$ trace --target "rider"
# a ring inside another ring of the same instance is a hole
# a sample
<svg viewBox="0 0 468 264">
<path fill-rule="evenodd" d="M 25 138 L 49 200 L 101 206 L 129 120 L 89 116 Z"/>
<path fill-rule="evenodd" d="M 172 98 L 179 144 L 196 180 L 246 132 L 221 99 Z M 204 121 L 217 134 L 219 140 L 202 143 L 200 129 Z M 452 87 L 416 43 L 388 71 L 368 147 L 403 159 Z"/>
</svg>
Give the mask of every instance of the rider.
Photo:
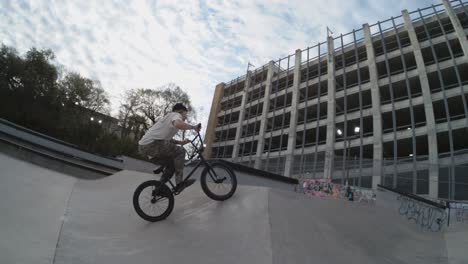
<svg viewBox="0 0 468 264">
<path fill-rule="evenodd" d="M 200 131 L 200 126 L 192 125 L 186 123 L 188 109 L 181 103 L 176 103 L 173 107 L 171 112 L 155 123 L 144 135 L 139 142 L 139 152 L 153 160 L 174 160 L 175 175 L 176 183 L 176 190 L 180 191 L 186 187 L 194 183 L 196 179 L 190 179 L 185 182 L 185 184 L 182 183 L 183 177 L 183 171 L 186 153 L 184 148 L 175 144 L 181 145 L 183 146 L 191 141 L 187 139 L 180 141 L 173 139 L 174 135 L 180 130 L 190 130 L 192 129 L 198 132 Z"/>
</svg>

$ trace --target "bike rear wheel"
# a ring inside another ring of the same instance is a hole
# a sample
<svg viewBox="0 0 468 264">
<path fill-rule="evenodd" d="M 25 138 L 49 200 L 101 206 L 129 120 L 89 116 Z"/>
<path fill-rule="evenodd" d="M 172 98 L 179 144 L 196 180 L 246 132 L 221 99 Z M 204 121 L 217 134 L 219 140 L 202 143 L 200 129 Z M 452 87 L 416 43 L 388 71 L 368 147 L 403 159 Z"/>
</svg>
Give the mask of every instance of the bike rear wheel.
<svg viewBox="0 0 468 264">
<path fill-rule="evenodd" d="M 174 197 L 170 189 L 164 184 L 159 181 L 153 180 L 144 182 L 138 186 L 134 193 L 133 198 L 133 202 L 134 208 L 138 215 L 142 218 L 147 221 L 153 222 L 160 221 L 168 217 L 172 211 L 174 207 Z"/>
<path fill-rule="evenodd" d="M 206 166 L 202 173 L 200 178 L 201 186 L 203 190 L 207 196 L 214 200 L 222 201 L 227 199 L 231 197 L 235 192 L 237 187 L 237 179 L 235 174 L 233 170 L 229 167 L 219 162 L 215 162 Z"/>
</svg>

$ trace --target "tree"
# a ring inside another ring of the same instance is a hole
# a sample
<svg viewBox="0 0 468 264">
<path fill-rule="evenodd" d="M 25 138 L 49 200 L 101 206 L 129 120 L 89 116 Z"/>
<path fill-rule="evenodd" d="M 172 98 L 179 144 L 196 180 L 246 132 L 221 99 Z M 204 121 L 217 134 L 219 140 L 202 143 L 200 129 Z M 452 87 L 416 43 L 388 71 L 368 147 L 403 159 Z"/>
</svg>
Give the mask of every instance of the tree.
<svg viewBox="0 0 468 264">
<path fill-rule="evenodd" d="M 139 116 L 136 112 L 137 111 L 136 107 L 137 107 L 139 103 L 139 99 L 138 95 L 137 90 L 133 89 L 126 92 L 122 99 L 123 101 L 120 106 L 119 111 L 118 120 L 119 118 L 119 123 L 122 128 L 122 137 L 128 137 L 130 133 L 133 123 L 135 123 L 130 120 L 137 118 L 142 118 L 144 124 L 144 118 Z"/>
<path fill-rule="evenodd" d="M 151 125 L 155 124 L 160 117 L 164 116 L 163 108 L 161 106 L 161 92 L 157 90 L 147 89 L 138 89 L 137 92 L 138 100 L 138 104 L 136 108 L 139 113 L 145 118 L 145 129 L 148 129 Z"/>
<path fill-rule="evenodd" d="M 0 90 L 2 100 L 1 105 L 1 116 L 19 124 L 26 125 L 34 129 L 53 134 L 55 133 L 53 125 L 56 120 L 58 115 L 56 107 L 58 103 L 58 91 L 57 84 L 58 72 L 52 61 L 56 58 L 51 50 L 38 50 L 34 48 L 30 49 L 22 59 L 13 48 L 2 45 L 0 52 Z"/>
<path fill-rule="evenodd" d="M 57 86 L 58 72 L 56 67 L 51 63 L 55 58 L 54 53 L 50 50 L 38 50 L 33 48 L 27 52 L 24 62 L 25 63 L 23 73 L 21 76 L 21 80 L 27 93 L 31 95 L 33 99 L 37 99 L 38 96 L 45 97 L 49 99 L 55 100 L 57 95 Z"/>
<path fill-rule="evenodd" d="M 15 96 L 18 90 L 23 87 L 20 77 L 23 70 L 22 69 L 24 65 L 22 58 L 19 57 L 15 49 L 6 46 L 2 44 L 0 51 L 0 116 L 4 118 L 13 119 L 12 117 L 21 110 L 18 103 L 16 102 L 19 96 Z M 11 121 L 17 121 L 16 119 Z"/>
<path fill-rule="evenodd" d="M 109 108 L 110 106 L 110 102 L 107 94 L 102 87 L 99 81 L 94 81 L 90 79 L 83 77 L 79 73 L 69 72 L 59 84 L 61 88 L 64 92 L 66 96 L 68 102 L 88 109 L 92 111 L 99 112 L 106 114 L 110 112 Z"/>
<path fill-rule="evenodd" d="M 171 83 L 155 89 L 146 89 L 142 88 L 129 90 L 125 94 L 119 110 L 119 117 L 120 123 L 124 128 L 128 128 L 130 117 L 134 120 L 144 120 L 143 125 L 145 131 L 161 118 L 172 110 L 172 107 L 175 103 L 180 102 L 187 106 L 190 112 L 190 120 L 196 117 L 196 113 L 191 104 L 188 94 L 179 87 L 172 83 Z M 137 115 L 140 119 L 136 118 Z"/>
<path fill-rule="evenodd" d="M 14 91 L 22 87 L 22 83 L 21 82 L 20 77 L 22 70 L 24 64 L 22 59 L 18 55 L 15 49 L 9 47 L 2 44 L 0 51 L 0 92 L 5 93 L 8 91 Z"/>
</svg>

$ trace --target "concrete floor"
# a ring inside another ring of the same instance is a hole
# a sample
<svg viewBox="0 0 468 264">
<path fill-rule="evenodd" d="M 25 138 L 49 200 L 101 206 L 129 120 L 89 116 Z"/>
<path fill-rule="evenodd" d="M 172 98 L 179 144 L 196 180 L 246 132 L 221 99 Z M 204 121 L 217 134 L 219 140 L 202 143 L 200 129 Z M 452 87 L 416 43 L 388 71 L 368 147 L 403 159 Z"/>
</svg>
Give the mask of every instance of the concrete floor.
<svg viewBox="0 0 468 264">
<path fill-rule="evenodd" d="M 133 192 L 142 181 L 155 178 L 150 174 L 127 170 L 99 180 L 88 180 L 78 179 L 52 171 L 0 154 L 0 263 L 210 263 L 418 263 L 468 263 L 468 257 L 453 248 L 459 248 L 462 231 L 450 232 L 431 232 L 422 230 L 402 217 L 387 204 L 373 206 L 338 200 L 314 198 L 291 192 L 290 186 L 272 183 L 237 172 L 240 185 L 232 198 L 223 202 L 213 201 L 204 194 L 197 182 L 176 198 L 174 211 L 165 221 L 150 224 L 137 216 L 131 203 Z"/>
</svg>

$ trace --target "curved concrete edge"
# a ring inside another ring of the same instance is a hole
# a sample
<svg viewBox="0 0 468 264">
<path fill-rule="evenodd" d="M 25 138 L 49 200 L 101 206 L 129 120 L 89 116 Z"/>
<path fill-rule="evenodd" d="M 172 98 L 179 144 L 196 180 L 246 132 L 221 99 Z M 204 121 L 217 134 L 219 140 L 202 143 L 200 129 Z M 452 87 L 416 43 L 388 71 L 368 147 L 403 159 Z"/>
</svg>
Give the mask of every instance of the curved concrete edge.
<svg viewBox="0 0 468 264">
<path fill-rule="evenodd" d="M 122 160 L 90 152 L 73 145 L 48 136 L 26 128 L 10 122 L 0 118 L 0 132 L 8 135 L 36 145 L 69 155 L 82 158 L 83 159 L 91 161 L 119 169 L 123 168 Z"/>
<path fill-rule="evenodd" d="M 2 239 L 0 239 L 0 263 L 37 263 L 51 264 L 53 260 L 62 223 L 68 206 L 67 204 L 77 179 L 64 174 L 59 173 L 10 157 L 0 153 L 0 231 Z"/>
<path fill-rule="evenodd" d="M 28 162 L 42 167 L 48 169 L 53 170 L 59 173 L 63 173 L 77 178 L 90 179 L 95 179 L 108 176 L 112 174 L 112 172 L 80 164 L 77 162 L 68 161 L 61 157 L 52 155 L 16 144 L 16 143 L 3 140 L 0 137 L 0 152 L 4 153 L 8 155 Z"/>
<path fill-rule="evenodd" d="M 270 180 L 273 180 L 285 183 L 292 184 L 297 184 L 299 183 L 298 179 L 285 176 L 277 174 L 262 170 L 257 169 L 237 163 L 229 161 L 222 159 L 213 159 L 209 161 L 219 161 L 223 163 L 227 164 L 233 168 L 234 169 L 245 173 L 257 175 L 255 176 L 259 177 L 263 177 Z"/>
</svg>

